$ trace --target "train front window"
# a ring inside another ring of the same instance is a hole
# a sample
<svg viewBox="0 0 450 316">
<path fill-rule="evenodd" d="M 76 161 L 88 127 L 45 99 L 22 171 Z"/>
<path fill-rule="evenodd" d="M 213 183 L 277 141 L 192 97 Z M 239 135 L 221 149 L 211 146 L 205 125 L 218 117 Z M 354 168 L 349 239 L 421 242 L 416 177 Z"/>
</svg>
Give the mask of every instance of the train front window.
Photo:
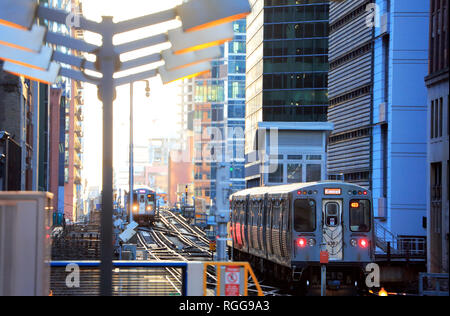
<svg viewBox="0 0 450 316">
<path fill-rule="evenodd" d="M 144 195 L 140 195 L 140 203 L 145 203 L 145 196 Z"/>
<path fill-rule="evenodd" d="M 296 199 L 294 205 L 294 227 L 295 231 L 300 232 L 314 232 L 316 229 L 316 202 L 311 199 Z"/>
<path fill-rule="evenodd" d="M 330 227 L 334 227 L 338 226 L 339 222 L 339 204 L 335 202 L 330 202 L 326 204 L 326 208 L 325 213 L 326 211 L 326 225 Z"/>
<path fill-rule="evenodd" d="M 370 200 L 350 200 L 350 230 L 353 232 L 369 232 L 371 224 L 371 216 L 370 218 L 371 211 Z"/>
</svg>

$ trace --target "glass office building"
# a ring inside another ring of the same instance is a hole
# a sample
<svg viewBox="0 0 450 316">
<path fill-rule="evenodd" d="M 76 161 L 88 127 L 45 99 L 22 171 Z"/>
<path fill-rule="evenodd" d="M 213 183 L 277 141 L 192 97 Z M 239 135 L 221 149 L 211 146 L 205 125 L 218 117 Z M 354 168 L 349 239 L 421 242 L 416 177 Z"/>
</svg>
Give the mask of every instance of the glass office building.
<svg viewBox="0 0 450 316">
<path fill-rule="evenodd" d="M 246 32 L 246 20 L 233 21 L 234 39 L 222 46 L 222 57 L 212 61 L 213 68 L 210 74 L 200 76 L 194 79 L 193 107 L 194 155 L 194 188 L 196 197 L 204 200 L 208 208 L 216 196 L 216 185 L 217 169 L 222 161 L 229 165 L 229 182 L 230 194 L 245 188 L 244 169 L 244 151 L 245 106 Z"/>
<path fill-rule="evenodd" d="M 246 141 L 247 169 L 246 173 L 247 185 L 251 187 L 268 183 L 286 183 L 289 176 L 285 171 L 290 167 L 283 164 L 277 169 L 278 176 L 271 175 L 264 181 L 259 167 L 254 168 L 254 161 L 250 161 L 248 157 L 253 151 L 261 152 L 264 146 L 257 140 L 264 122 L 273 122 L 267 126 L 289 132 L 291 139 L 294 133 L 304 133 L 301 131 L 315 129 L 311 124 L 294 124 L 292 123 L 327 122 L 328 92 L 327 86 L 328 78 L 328 21 L 329 1 L 321 0 L 255 0 L 250 2 L 253 8 L 247 19 L 247 56 Z M 324 144 L 317 144 L 321 152 L 293 152 L 291 156 L 321 155 L 320 161 L 325 161 Z M 281 159 L 287 158 L 282 151 L 277 156 Z M 324 127 L 327 131 L 330 126 L 318 124 L 316 128 Z M 308 176 L 298 177 L 299 182 L 305 181 Z M 256 160 L 263 164 L 262 157 L 258 156 Z M 279 140 L 283 142 L 281 134 Z M 288 128 L 285 123 L 290 123 Z M 322 176 L 322 172 L 317 173 Z"/>
</svg>

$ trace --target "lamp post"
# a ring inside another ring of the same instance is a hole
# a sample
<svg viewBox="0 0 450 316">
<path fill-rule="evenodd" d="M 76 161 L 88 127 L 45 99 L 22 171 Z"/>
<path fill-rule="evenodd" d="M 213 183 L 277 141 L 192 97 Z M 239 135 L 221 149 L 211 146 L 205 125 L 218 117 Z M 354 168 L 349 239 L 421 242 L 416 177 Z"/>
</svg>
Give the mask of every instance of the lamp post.
<svg viewBox="0 0 450 316">
<path fill-rule="evenodd" d="M 128 222 L 130 223 L 132 219 L 132 209 L 134 201 L 134 197 L 133 193 L 134 189 L 134 113 L 133 107 L 134 105 L 134 83 L 136 82 L 131 82 L 130 85 L 130 138 L 129 161 L 129 205 L 127 217 Z M 148 80 L 139 80 L 146 83 L 146 96 L 150 98 L 150 84 Z"/>
</svg>

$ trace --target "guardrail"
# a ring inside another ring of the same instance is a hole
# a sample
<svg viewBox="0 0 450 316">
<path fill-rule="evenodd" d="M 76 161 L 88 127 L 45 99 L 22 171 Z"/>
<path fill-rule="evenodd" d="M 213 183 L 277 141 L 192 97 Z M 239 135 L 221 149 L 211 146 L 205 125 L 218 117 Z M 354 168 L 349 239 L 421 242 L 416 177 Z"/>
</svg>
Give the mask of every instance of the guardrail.
<svg viewBox="0 0 450 316">
<path fill-rule="evenodd" d="M 173 262 L 126 261 L 113 261 L 113 296 L 184 296 L 199 295 L 195 288 L 200 288 L 198 280 L 194 274 L 201 275 L 201 271 L 197 268 L 201 267 L 201 263 Z M 51 296 L 98 296 L 100 293 L 100 261 L 54 261 L 50 263 L 51 268 L 50 279 Z"/>
<path fill-rule="evenodd" d="M 449 296 L 449 273 L 419 273 L 419 296 Z"/>
<path fill-rule="evenodd" d="M 249 296 L 249 275 L 253 281 L 250 283 L 256 287 L 258 296 L 263 296 L 263 292 L 249 263 L 245 262 L 181 262 L 169 261 L 165 262 L 157 261 L 113 261 L 112 296 L 204 296 L 209 295 L 224 296 Z M 50 279 L 50 296 L 100 296 L 100 261 L 53 261 L 49 264 L 51 268 Z M 208 291 L 208 271 L 209 267 L 215 267 L 217 277 L 216 292 Z"/>
<path fill-rule="evenodd" d="M 391 232 L 384 227 L 381 223 L 375 222 L 375 229 L 376 245 L 385 253 L 389 256 L 393 255 L 394 256 L 408 258 L 426 258 L 426 237 L 400 237 Z"/>
</svg>

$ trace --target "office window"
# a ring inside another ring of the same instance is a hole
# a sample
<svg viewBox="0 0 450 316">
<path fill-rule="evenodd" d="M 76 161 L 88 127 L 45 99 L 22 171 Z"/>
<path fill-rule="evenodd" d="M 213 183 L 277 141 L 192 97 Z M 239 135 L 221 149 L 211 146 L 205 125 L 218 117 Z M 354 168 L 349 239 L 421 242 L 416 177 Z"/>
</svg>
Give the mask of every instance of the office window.
<svg viewBox="0 0 450 316">
<path fill-rule="evenodd" d="M 321 165 L 317 164 L 308 164 L 306 170 L 306 182 L 311 182 L 320 181 L 321 179 Z"/>
<path fill-rule="evenodd" d="M 287 182 L 290 183 L 298 183 L 302 182 L 302 165 L 300 164 L 288 164 L 287 167 Z"/>
<path fill-rule="evenodd" d="M 442 98 L 431 101 L 431 105 L 430 126 L 431 127 L 430 134 L 431 139 L 443 137 L 443 98 Z"/>
<path fill-rule="evenodd" d="M 272 183 L 283 183 L 283 180 L 284 168 L 283 164 L 278 164 L 278 167 L 276 171 L 272 173 L 269 174 L 269 182 Z"/>
</svg>

